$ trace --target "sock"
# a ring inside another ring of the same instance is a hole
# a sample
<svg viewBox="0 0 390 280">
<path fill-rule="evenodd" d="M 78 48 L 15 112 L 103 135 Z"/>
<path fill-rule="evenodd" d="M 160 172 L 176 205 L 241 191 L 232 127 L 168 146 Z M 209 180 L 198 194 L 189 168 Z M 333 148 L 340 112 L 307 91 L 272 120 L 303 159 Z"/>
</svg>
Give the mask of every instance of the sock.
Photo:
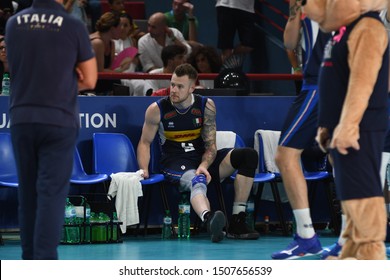
<svg viewBox="0 0 390 280">
<path fill-rule="evenodd" d="M 204 210 L 202 213 L 200 219 L 201 217 L 202 222 L 206 221 L 205 220 L 205 215 L 211 211 L 207 210 Z"/>
<path fill-rule="evenodd" d="M 241 212 L 245 212 L 246 210 L 246 203 L 244 202 L 234 202 L 233 207 L 232 215 L 237 214 Z"/>
<path fill-rule="evenodd" d="M 308 239 L 313 237 L 315 234 L 314 228 L 313 227 L 311 218 L 310 213 L 310 209 L 308 208 L 304 208 L 306 209 L 299 209 L 293 210 L 293 212 L 296 222 L 297 234 L 302 238 Z"/>
<path fill-rule="evenodd" d="M 341 228 L 339 237 L 338 242 L 339 245 L 342 246 L 345 244 L 346 240 L 346 239 L 341 236 L 343 235 L 346 225 L 346 215 L 342 214 L 341 217 L 342 221 L 341 222 Z"/>
</svg>

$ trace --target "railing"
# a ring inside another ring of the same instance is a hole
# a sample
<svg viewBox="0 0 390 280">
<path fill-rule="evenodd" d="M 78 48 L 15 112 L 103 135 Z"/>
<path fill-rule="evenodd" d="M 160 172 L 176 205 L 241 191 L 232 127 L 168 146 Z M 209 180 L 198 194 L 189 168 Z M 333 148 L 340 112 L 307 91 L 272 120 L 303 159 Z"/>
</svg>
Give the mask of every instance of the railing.
<svg viewBox="0 0 390 280">
<path fill-rule="evenodd" d="M 98 76 L 99 79 L 144 79 L 169 80 L 172 75 L 170 74 L 159 74 L 137 73 L 112 73 L 100 72 Z M 302 75 L 292 74 L 262 74 L 249 73 L 245 74 L 248 79 L 252 81 L 269 80 L 302 80 Z M 216 73 L 214 74 L 199 74 L 198 77 L 201 80 L 213 80 L 219 75 Z"/>
</svg>

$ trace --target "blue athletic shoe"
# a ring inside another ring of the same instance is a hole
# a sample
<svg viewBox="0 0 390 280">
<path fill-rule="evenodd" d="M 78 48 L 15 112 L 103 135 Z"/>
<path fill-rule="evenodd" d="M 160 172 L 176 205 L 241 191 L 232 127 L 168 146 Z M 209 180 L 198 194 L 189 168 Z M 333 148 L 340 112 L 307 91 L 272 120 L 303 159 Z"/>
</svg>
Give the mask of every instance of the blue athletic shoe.
<svg viewBox="0 0 390 280">
<path fill-rule="evenodd" d="M 390 256 L 390 247 L 387 247 L 386 250 L 386 254 L 389 258 Z"/>
<path fill-rule="evenodd" d="M 322 246 L 316 234 L 311 239 L 304 239 L 295 234 L 294 241 L 289 244 L 283 251 L 275 252 L 271 255 L 272 259 L 282 260 L 295 259 L 307 256 L 316 255 L 322 253 Z"/>
<path fill-rule="evenodd" d="M 326 247 L 323 248 L 323 252 L 321 254 L 321 259 L 324 260 L 328 258 L 326 257 L 332 256 L 337 257 L 341 251 L 342 247 L 342 246 L 339 245 L 338 242 L 336 242 L 330 246 Z"/>
</svg>

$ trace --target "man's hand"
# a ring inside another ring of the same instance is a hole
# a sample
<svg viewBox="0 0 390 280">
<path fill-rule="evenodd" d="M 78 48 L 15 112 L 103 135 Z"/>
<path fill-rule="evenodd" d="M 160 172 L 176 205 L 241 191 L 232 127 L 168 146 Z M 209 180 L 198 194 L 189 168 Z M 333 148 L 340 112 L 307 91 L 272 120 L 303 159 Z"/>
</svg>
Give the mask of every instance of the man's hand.
<svg viewBox="0 0 390 280">
<path fill-rule="evenodd" d="M 330 142 L 330 138 L 329 131 L 328 129 L 323 127 L 319 127 L 317 131 L 317 135 L 315 139 L 319 145 L 320 149 L 325 153 L 326 153 L 328 148 L 329 148 Z"/>
<path fill-rule="evenodd" d="M 358 141 L 360 137 L 359 132 L 359 126 L 357 125 L 348 125 L 338 124 L 335 129 L 332 139 L 330 143 L 330 148 L 336 148 L 340 153 L 344 155 L 348 154 L 348 148 L 352 148 L 356 150 L 360 150 L 360 146 Z"/>
<path fill-rule="evenodd" d="M 193 13 L 194 5 L 188 2 L 184 2 L 186 3 L 183 3 L 183 7 L 185 8 L 186 12 L 187 13 L 189 17 L 193 17 Z"/>
<path fill-rule="evenodd" d="M 204 174 L 206 176 L 207 184 L 209 184 L 211 180 L 212 179 L 210 174 L 207 169 L 202 166 L 199 166 L 195 173 L 197 175 Z"/>
</svg>

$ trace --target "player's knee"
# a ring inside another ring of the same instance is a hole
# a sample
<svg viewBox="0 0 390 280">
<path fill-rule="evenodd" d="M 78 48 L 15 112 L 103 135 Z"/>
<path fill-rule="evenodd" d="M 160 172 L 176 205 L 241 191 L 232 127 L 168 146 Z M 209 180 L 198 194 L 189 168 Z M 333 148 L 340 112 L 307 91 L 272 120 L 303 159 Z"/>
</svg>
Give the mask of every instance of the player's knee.
<svg viewBox="0 0 390 280">
<path fill-rule="evenodd" d="M 202 174 L 196 176 L 192 179 L 192 183 L 191 192 L 190 199 L 191 199 L 196 196 L 201 195 L 202 195 L 205 197 L 207 197 L 207 183 L 206 176 Z"/>
<path fill-rule="evenodd" d="M 258 154 L 254 149 L 250 148 L 237 148 L 239 149 L 234 149 L 231 154 L 231 163 L 233 167 L 233 168 L 237 169 L 237 173 L 244 176 L 253 178 L 258 164 Z"/>
</svg>

